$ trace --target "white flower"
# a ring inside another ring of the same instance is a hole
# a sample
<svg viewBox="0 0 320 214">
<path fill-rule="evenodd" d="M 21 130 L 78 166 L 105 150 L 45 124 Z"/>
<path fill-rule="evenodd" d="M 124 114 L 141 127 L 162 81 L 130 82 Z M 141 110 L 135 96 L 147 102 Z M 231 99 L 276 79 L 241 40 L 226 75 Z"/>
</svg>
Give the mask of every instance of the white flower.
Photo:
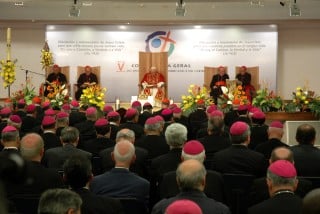
<svg viewBox="0 0 320 214">
<path fill-rule="evenodd" d="M 60 93 L 64 96 L 66 96 L 68 93 L 68 89 L 65 89 Z"/>
<path fill-rule="evenodd" d="M 228 96 L 229 99 L 232 100 L 234 99 L 234 95 L 231 93 L 229 93 Z"/>
<path fill-rule="evenodd" d="M 65 89 L 65 84 L 61 86 L 62 91 L 64 89 Z"/>
<path fill-rule="evenodd" d="M 221 86 L 221 91 L 222 89 L 223 94 L 227 94 L 228 92 L 228 88 L 224 86 Z"/>
<path fill-rule="evenodd" d="M 228 100 L 227 102 L 228 106 L 230 104 L 231 106 L 232 102 L 233 101 Z"/>
</svg>

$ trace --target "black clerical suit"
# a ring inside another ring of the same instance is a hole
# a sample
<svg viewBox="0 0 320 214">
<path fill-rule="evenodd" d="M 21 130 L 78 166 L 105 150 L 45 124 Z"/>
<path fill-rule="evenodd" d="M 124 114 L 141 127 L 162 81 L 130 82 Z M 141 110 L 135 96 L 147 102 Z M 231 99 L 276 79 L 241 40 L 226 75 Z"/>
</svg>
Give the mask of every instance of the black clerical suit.
<svg viewBox="0 0 320 214">
<path fill-rule="evenodd" d="M 98 84 L 98 80 L 96 75 L 94 73 L 90 73 L 88 76 L 86 73 L 84 73 L 80 75 L 77 81 L 78 90 L 76 92 L 75 96 L 76 100 L 79 100 L 83 92 L 84 87 L 83 89 L 81 86 L 85 83 L 94 83 Z"/>
</svg>

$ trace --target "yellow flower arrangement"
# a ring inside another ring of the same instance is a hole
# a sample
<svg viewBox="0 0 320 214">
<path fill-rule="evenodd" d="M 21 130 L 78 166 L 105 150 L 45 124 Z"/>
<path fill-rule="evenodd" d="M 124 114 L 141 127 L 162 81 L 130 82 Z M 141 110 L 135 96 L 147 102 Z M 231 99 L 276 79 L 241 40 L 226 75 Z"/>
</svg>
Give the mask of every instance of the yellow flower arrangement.
<svg viewBox="0 0 320 214">
<path fill-rule="evenodd" d="M 2 78 L 4 83 L 3 84 L 4 88 L 6 88 L 13 84 L 14 80 L 15 82 L 16 71 L 15 73 L 16 66 L 15 64 L 17 60 L 13 61 L 9 60 L 2 60 L 0 61 L 1 67 L 0 74 Z"/>
<path fill-rule="evenodd" d="M 104 98 L 106 90 L 107 92 L 106 88 L 101 88 L 101 87 L 97 85 L 93 85 L 93 86 L 88 87 L 85 89 L 83 89 L 83 93 L 80 98 L 80 106 L 89 107 L 89 106 L 93 106 L 98 108 L 101 110 L 103 110 L 105 103 Z"/>
<path fill-rule="evenodd" d="M 240 85 L 238 85 L 235 90 L 234 92 L 234 96 L 233 103 L 235 105 L 244 105 L 249 103 L 248 99 L 247 98 L 246 94 L 242 86 Z"/>
<path fill-rule="evenodd" d="M 213 104 L 213 101 L 210 96 L 209 93 L 205 87 L 202 87 L 202 88 L 196 85 L 193 84 L 189 86 L 188 91 L 188 95 L 182 95 L 182 102 L 181 107 L 185 114 L 189 114 L 197 109 L 197 104 L 198 102 L 202 102 L 206 105 L 204 106 L 210 106 L 208 105 Z"/>
<path fill-rule="evenodd" d="M 51 53 L 47 42 L 45 42 L 45 44 L 42 50 L 41 51 L 41 59 L 42 69 L 46 69 L 45 68 L 50 66 L 54 64 L 53 55 L 52 51 Z"/>
</svg>

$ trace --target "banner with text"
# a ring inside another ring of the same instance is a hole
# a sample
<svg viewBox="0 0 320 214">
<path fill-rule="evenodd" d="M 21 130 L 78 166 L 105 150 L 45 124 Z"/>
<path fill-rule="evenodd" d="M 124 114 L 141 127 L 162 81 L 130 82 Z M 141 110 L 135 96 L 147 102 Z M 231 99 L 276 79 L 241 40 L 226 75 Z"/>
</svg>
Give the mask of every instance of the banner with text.
<svg viewBox="0 0 320 214">
<path fill-rule="evenodd" d="M 235 67 L 244 65 L 248 67 L 259 66 L 259 75 L 260 83 L 266 83 L 271 90 L 276 90 L 276 80 L 278 36 L 277 27 L 273 25 L 257 25 L 223 26 L 219 25 L 195 26 L 120 26 L 90 25 L 86 26 L 80 25 L 51 25 L 47 27 L 46 36 L 51 50 L 54 54 L 56 63 L 62 66 L 70 66 L 70 83 L 76 83 L 76 74 L 77 66 L 101 66 L 101 85 L 107 88 L 107 102 L 113 102 L 117 96 L 123 101 L 130 101 L 131 96 L 138 94 L 139 77 L 138 73 L 139 67 L 139 51 L 147 51 L 156 52 L 167 51 L 169 56 L 168 63 L 168 97 L 172 98 L 177 102 L 181 101 L 181 95 L 186 94 L 189 84 L 195 84 L 202 86 L 204 82 L 204 66 L 217 67 L 221 65 L 228 67 L 228 73 L 231 79 L 235 79 Z"/>
</svg>

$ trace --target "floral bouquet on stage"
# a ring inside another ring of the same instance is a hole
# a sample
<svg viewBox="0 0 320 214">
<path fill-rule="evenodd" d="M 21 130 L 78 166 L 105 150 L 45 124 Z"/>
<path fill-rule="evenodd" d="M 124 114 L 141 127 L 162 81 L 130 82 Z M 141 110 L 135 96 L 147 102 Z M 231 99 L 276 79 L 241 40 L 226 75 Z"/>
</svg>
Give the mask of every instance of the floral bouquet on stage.
<svg viewBox="0 0 320 214">
<path fill-rule="evenodd" d="M 31 80 L 32 79 L 28 78 L 26 84 L 27 85 L 21 84 L 21 88 L 23 89 L 17 91 L 13 93 L 12 94 L 12 100 L 14 104 L 18 102 L 20 99 L 24 99 L 27 105 L 31 104 L 32 103 L 32 99 L 36 96 L 35 91 L 35 87 L 32 85 Z"/>
<path fill-rule="evenodd" d="M 262 89 L 261 89 L 256 92 L 256 96 L 254 97 L 252 101 L 252 105 L 258 107 L 264 112 L 277 111 L 281 109 L 283 105 L 283 101 L 280 96 L 277 96 L 273 91 L 269 92 L 268 88 L 266 87 Z"/>
<path fill-rule="evenodd" d="M 293 97 L 292 102 L 287 103 L 284 108 L 286 112 L 306 111 L 310 111 L 310 109 L 309 105 L 311 105 L 311 103 L 314 103 L 316 99 L 315 92 L 313 91 L 308 90 L 307 87 L 302 87 L 304 88 L 298 87 L 297 87 L 295 92 L 292 93 Z"/>
<path fill-rule="evenodd" d="M 182 95 L 182 102 L 181 107 L 184 112 L 184 114 L 188 115 L 193 112 L 197 109 L 197 103 L 202 100 L 204 102 L 205 106 L 210 106 L 208 105 L 213 104 L 213 101 L 210 96 L 209 93 L 205 87 L 201 87 L 192 84 L 192 85 L 189 86 L 188 91 L 189 95 Z"/>
<path fill-rule="evenodd" d="M 52 107 L 55 109 L 60 109 L 63 104 L 65 103 L 69 103 L 72 99 L 69 95 L 68 89 L 67 89 L 65 84 L 63 85 L 62 85 L 57 81 L 53 81 L 47 86 L 47 90 L 50 92 L 47 95 L 47 100 L 48 98 L 50 102 Z"/>
<path fill-rule="evenodd" d="M 103 110 L 105 103 L 104 98 L 106 90 L 106 88 L 101 88 L 101 87 L 97 85 L 93 85 L 84 89 L 83 88 L 83 93 L 80 98 L 80 106 L 86 108 L 92 106 L 97 108 L 98 109 Z"/>
</svg>

